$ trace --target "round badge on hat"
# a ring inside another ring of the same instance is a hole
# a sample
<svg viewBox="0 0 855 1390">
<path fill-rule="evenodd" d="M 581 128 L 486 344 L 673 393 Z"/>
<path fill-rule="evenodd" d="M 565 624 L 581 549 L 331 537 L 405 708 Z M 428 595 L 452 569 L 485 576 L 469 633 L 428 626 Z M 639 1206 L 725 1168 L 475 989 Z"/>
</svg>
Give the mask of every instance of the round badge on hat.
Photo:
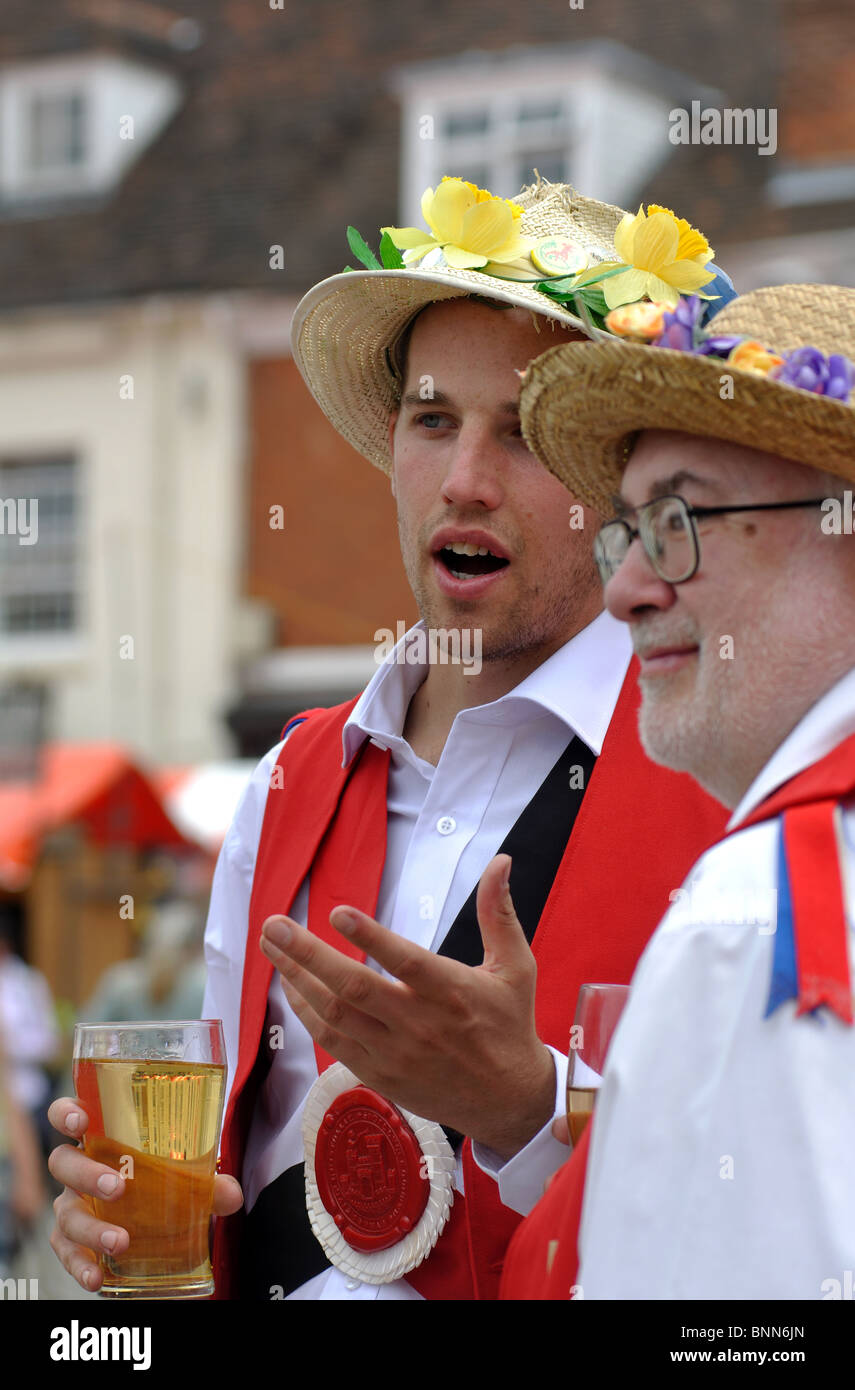
<svg viewBox="0 0 855 1390">
<path fill-rule="evenodd" d="M 589 263 L 589 253 L 577 242 L 570 237 L 553 235 L 542 239 L 531 251 L 531 259 L 536 268 L 548 276 L 573 275 L 586 268 Z"/>
<path fill-rule="evenodd" d="M 306 1100 L 303 1118 L 307 1207 L 312 1229 L 331 1263 L 347 1275 L 375 1285 L 394 1281 L 419 1265 L 431 1251 L 447 1221 L 453 1199 L 455 1157 L 441 1126 L 399 1108 L 365 1085 L 339 1062 L 320 1074 Z"/>
</svg>

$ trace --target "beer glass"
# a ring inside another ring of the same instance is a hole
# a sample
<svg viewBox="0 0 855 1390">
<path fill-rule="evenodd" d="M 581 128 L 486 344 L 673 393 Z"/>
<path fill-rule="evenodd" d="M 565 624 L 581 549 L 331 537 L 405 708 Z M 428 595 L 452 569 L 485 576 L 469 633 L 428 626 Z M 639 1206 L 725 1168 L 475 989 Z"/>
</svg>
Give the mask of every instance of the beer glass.
<svg viewBox="0 0 855 1390">
<path fill-rule="evenodd" d="M 101 1293 L 107 1297 L 160 1299 L 203 1298 L 214 1290 L 209 1254 L 209 1225 L 226 1075 L 223 1034 L 220 1020 L 178 1022 L 79 1024 L 74 1029 L 73 1074 L 76 1094 L 90 1121 L 82 1142 L 87 1156 L 118 1171 L 127 1183 L 122 1198 L 109 1202 L 92 1198 L 98 1219 L 126 1227 L 130 1238 L 128 1251 L 117 1257 L 100 1254 L 104 1277 Z"/>
<path fill-rule="evenodd" d="M 567 1120 L 572 1146 L 578 1143 L 592 1114 L 597 1091 L 601 1083 L 607 1050 L 629 993 L 629 986 L 612 984 L 586 984 L 580 987 L 573 1028 L 571 1032 L 567 1079 Z"/>
</svg>

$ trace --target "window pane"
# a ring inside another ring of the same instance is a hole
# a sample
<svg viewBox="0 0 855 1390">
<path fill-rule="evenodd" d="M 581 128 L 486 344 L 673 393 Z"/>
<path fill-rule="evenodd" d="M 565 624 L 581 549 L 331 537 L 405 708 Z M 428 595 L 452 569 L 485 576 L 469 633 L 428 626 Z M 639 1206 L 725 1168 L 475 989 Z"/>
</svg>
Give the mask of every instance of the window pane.
<svg viewBox="0 0 855 1390">
<path fill-rule="evenodd" d="M 71 457 L 27 460 L 10 460 L 0 463 L 0 632 L 17 633 L 73 630 L 77 622 L 77 578 L 79 539 L 77 522 L 76 463 Z"/>
<path fill-rule="evenodd" d="M 522 102 L 518 110 L 517 120 L 521 126 L 532 122 L 551 121 L 558 120 L 562 114 L 562 103 L 559 97 L 528 99 Z"/>
<path fill-rule="evenodd" d="M 29 135 L 28 164 L 37 171 L 79 165 L 85 161 L 85 113 L 84 94 L 80 91 L 58 95 L 37 95 L 29 103 Z"/>
<path fill-rule="evenodd" d="M 489 121 L 488 113 L 484 108 L 465 111 L 448 112 L 445 116 L 443 124 L 443 134 L 445 138 L 450 139 L 483 135 L 487 133 Z"/>
</svg>

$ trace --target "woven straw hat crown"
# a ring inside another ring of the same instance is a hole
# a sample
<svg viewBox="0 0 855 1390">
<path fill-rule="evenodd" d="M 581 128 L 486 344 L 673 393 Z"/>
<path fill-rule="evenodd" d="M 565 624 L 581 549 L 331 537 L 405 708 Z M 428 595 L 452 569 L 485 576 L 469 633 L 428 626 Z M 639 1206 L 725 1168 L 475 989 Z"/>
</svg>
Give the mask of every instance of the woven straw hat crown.
<svg viewBox="0 0 855 1390">
<path fill-rule="evenodd" d="M 311 392 L 338 432 L 369 460 L 388 474 L 392 469 L 387 426 L 400 397 L 400 383 L 389 352 L 413 317 L 430 303 L 476 294 L 528 310 L 596 337 L 599 333 L 532 284 L 445 265 L 440 255 L 431 265 L 384 270 L 356 271 L 332 276 L 309 291 L 296 309 L 291 330 L 293 356 Z M 614 258 L 614 233 L 624 214 L 622 209 L 579 195 L 571 186 L 540 181 L 525 188 L 514 200 L 523 210 L 518 231 L 537 240 L 553 236 L 573 241 L 588 255 L 592 264 Z M 533 281 L 539 275 L 533 265 L 529 273 Z"/>
<path fill-rule="evenodd" d="M 744 445 L 855 480 L 855 406 L 736 367 L 723 359 L 635 343 L 603 340 L 588 344 L 569 344 L 550 349 L 528 367 L 521 392 L 520 407 L 523 432 L 531 448 L 575 496 L 604 515 L 611 512 L 635 434 L 642 429 L 674 430 Z M 855 361 L 855 289 L 823 285 L 788 285 L 757 290 L 729 302 L 707 326 L 710 337 L 742 336 L 780 355 L 805 346 Z"/>
</svg>

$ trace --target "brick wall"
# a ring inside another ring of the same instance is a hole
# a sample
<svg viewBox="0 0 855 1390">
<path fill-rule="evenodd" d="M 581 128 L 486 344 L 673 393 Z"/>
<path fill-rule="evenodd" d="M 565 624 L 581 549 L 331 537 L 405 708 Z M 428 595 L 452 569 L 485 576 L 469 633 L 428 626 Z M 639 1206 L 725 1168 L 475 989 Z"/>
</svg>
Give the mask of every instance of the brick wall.
<svg viewBox="0 0 855 1390">
<path fill-rule="evenodd" d="M 356 453 L 334 430 L 310 396 L 292 360 L 270 359 L 253 362 L 250 369 L 250 404 L 252 427 L 250 499 L 246 564 L 246 593 L 270 602 L 279 616 L 278 645 L 371 644 L 377 627 L 394 627 L 400 618 L 411 624 L 418 617 L 400 559 L 394 503 L 386 476 Z M 270 529 L 270 506 L 284 507 L 284 529 Z"/>
</svg>

